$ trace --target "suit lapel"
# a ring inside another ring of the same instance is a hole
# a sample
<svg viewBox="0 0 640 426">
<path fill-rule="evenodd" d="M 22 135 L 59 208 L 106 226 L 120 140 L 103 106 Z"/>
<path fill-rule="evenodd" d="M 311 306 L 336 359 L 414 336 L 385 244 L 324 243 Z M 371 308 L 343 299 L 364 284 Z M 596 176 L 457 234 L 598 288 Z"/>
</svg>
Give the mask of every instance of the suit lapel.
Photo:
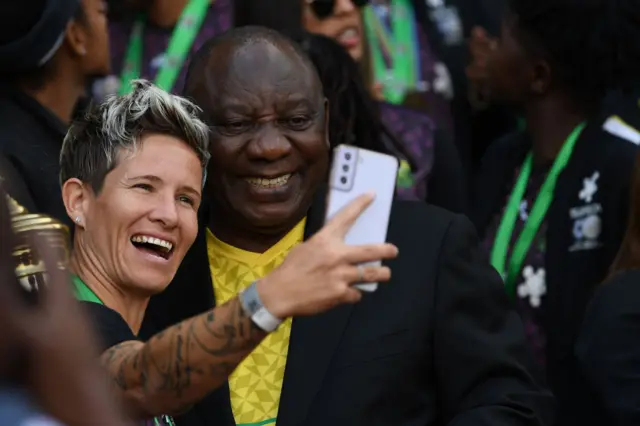
<svg viewBox="0 0 640 426">
<path fill-rule="evenodd" d="M 278 426 L 285 426 L 304 425 L 309 410 L 315 396 L 319 392 L 326 372 L 330 365 L 333 355 L 341 340 L 345 328 L 351 316 L 353 305 L 344 305 L 317 316 L 293 318 L 292 328 L 278 416 Z M 324 220 L 326 191 L 320 190 L 307 216 L 307 223 L 305 231 L 305 241 L 321 228 Z"/>
</svg>

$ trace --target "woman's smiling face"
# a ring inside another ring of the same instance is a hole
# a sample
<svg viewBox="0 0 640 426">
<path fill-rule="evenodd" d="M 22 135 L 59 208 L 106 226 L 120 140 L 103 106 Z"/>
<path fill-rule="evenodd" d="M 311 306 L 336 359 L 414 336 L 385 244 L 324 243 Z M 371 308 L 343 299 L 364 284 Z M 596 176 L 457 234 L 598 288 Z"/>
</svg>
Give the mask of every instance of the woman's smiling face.
<svg viewBox="0 0 640 426">
<path fill-rule="evenodd" d="M 197 233 L 197 211 L 201 200 L 202 166 L 197 154 L 185 143 L 174 136 L 150 134 L 142 137 L 135 152 L 121 151 L 115 168 L 106 175 L 103 186 L 97 195 L 85 186 L 84 190 L 87 194 L 81 202 L 83 216 L 79 238 L 85 252 L 96 257 L 97 263 L 104 270 L 100 272 L 116 283 L 128 286 L 142 295 L 149 296 L 163 291 L 173 278 L 187 251 L 194 241 Z"/>
<path fill-rule="evenodd" d="M 303 25 L 306 30 L 312 33 L 320 34 L 333 39 L 347 50 L 354 60 L 358 61 L 362 58 L 364 46 L 363 39 L 363 25 L 359 7 L 351 0 L 303 0 Z M 332 13 L 326 17 L 319 17 L 314 11 L 313 2 L 333 3 Z"/>
</svg>

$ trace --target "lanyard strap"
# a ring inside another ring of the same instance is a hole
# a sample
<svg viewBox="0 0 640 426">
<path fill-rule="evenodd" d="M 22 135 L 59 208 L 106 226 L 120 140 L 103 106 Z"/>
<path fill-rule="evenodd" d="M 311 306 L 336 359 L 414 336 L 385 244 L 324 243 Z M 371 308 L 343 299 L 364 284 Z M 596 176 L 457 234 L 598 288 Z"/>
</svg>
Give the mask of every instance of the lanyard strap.
<svg viewBox="0 0 640 426">
<path fill-rule="evenodd" d="M 523 164 L 518 178 L 514 186 L 498 229 L 491 253 L 491 263 L 504 279 L 508 294 L 513 297 L 515 293 L 515 284 L 524 260 L 552 201 L 555 187 L 559 175 L 566 166 L 572 154 L 575 144 L 587 124 L 583 122 L 574 129 L 565 141 L 552 166 L 538 194 L 523 228 L 513 248 L 509 261 L 508 270 L 505 270 L 506 258 L 509 245 L 518 215 L 521 203 L 525 193 L 532 167 L 532 153 L 528 154 Z"/>
<path fill-rule="evenodd" d="M 74 293 L 77 300 L 82 301 L 97 303 L 103 305 L 103 303 L 91 289 L 76 275 L 72 275 L 72 280 L 74 288 Z"/>
<path fill-rule="evenodd" d="M 416 28 L 415 14 L 409 0 L 391 0 L 391 4 L 388 9 L 391 26 L 390 32 L 381 18 L 374 10 L 371 4 L 364 9 L 365 27 L 372 57 L 373 70 L 375 80 L 383 85 L 383 96 L 389 103 L 401 104 L 409 90 L 416 88 L 420 74 L 419 45 Z M 387 67 L 384 58 L 385 53 L 391 60 L 391 68 Z"/>
<path fill-rule="evenodd" d="M 210 0 L 190 0 L 184 9 L 173 31 L 161 65 L 155 79 L 155 85 L 166 91 L 171 91 L 181 70 L 196 37 L 199 32 L 208 11 Z M 142 71 L 144 19 L 140 17 L 134 24 L 125 55 L 123 70 L 121 76 L 121 84 L 118 94 L 123 95 L 131 91 L 131 81 L 140 78 Z"/>
</svg>

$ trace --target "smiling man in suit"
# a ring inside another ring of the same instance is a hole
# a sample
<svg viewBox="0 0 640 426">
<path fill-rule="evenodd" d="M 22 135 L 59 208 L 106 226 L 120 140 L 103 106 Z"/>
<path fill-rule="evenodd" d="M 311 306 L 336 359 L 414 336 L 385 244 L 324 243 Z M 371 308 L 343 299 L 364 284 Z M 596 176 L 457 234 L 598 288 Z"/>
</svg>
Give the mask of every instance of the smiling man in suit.
<svg viewBox="0 0 640 426">
<path fill-rule="evenodd" d="M 500 278 L 483 256 L 468 219 L 421 203 L 395 202 L 387 239 L 399 247 L 400 256 L 389 264 L 393 272 L 392 281 L 357 302 L 314 317 L 284 320 L 231 375 L 227 384 L 198 404 L 176 423 L 202 426 L 261 425 L 296 426 L 352 426 L 356 425 L 415 426 L 447 425 L 536 426 L 550 425 L 554 409 L 552 396 L 538 384 L 531 370 L 522 324 L 505 295 Z M 198 103 L 212 129 L 211 160 L 205 192 L 209 199 L 200 212 L 200 234 L 167 292 L 151 299 L 142 333 L 149 334 L 224 302 L 278 265 L 292 247 L 315 233 L 322 225 L 324 210 L 324 183 L 328 172 L 330 147 L 327 135 L 326 105 L 314 67 L 298 47 L 275 31 L 255 26 L 233 30 L 206 43 L 193 59 L 187 77 L 186 94 Z M 288 301 L 263 297 L 275 318 Z"/>
</svg>

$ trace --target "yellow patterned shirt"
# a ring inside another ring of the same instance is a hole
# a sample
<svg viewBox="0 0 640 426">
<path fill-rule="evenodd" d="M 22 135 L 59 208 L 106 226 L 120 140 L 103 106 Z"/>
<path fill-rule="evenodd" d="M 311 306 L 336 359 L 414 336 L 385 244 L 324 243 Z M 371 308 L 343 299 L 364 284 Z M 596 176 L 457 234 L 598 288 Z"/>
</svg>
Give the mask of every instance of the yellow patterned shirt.
<svg viewBox="0 0 640 426">
<path fill-rule="evenodd" d="M 282 323 L 276 331 L 267 336 L 259 346 L 238 366 L 229 379 L 232 408 L 237 425 L 250 426 L 275 424 L 279 405 L 291 329 L 291 319 Z M 219 240 L 208 230 L 207 235 L 207 244 L 211 272 L 217 304 L 225 303 L 254 281 L 265 276 L 281 263 L 292 248 L 303 240 L 305 220 L 303 220 L 280 241 L 264 253 L 256 253 L 245 251 L 229 245 Z"/>
</svg>

